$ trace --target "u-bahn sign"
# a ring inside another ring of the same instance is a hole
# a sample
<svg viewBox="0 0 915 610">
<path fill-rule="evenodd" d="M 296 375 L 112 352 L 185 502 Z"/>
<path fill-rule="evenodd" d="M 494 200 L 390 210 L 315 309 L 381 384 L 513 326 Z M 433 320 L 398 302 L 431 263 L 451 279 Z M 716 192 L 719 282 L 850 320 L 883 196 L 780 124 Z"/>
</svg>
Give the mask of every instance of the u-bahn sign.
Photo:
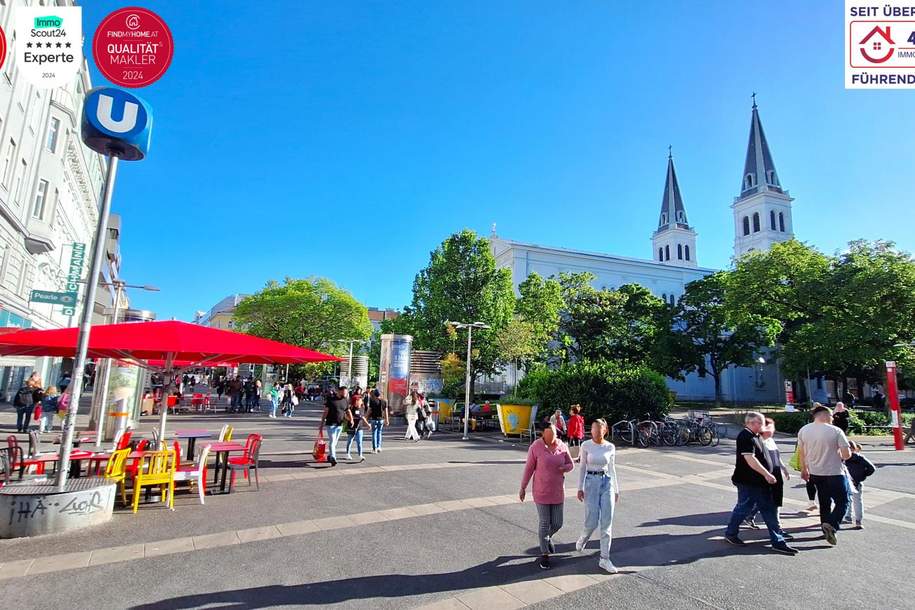
<svg viewBox="0 0 915 610">
<path fill-rule="evenodd" d="M 82 139 L 89 148 L 104 155 L 113 156 L 126 161 L 141 160 L 147 155 L 150 144 L 153 119 L 150 106 L 143 100 L 129 92 L 111 87 L 100 87 L 90 90 L 85 98 L 81 120 Z"/>
</svg>

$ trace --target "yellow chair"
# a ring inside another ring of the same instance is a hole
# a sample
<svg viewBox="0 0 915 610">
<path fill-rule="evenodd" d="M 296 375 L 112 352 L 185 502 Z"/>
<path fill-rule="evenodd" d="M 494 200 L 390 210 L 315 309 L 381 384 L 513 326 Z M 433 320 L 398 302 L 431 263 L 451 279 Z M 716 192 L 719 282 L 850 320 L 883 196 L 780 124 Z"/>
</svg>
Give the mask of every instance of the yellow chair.
<svg viewBox="0 0 915 610">
<path fill-rule="evenodd" d="M 143 487 L 159 486 L 162 499 L 166 501 L 170 509 L 174 508 L 175 477 L 177 457 L 174 450 L 165 450 L 146 453 L 140 460 L 140 467 L 134 481 L 133 513 L 138 512 L 139 498 Z"/>
<path fill-rule="evenodd" d="M 109 480 L 117 483 L 120 491 L 121 499 L 124 505 L 127 506 L 126 489 L 126 469 L 125 471 L 126 461 L 132 450 L 128 449 L 117 450 L 112 453 L 108 460 L 104 477 Z"/>
<path fill-rule="evenodd" d="M 222 440 L 224 442 L 230 442 L 232 439 L 233 432 L 234 430 L 233 426 L 229 425 L 228 426 L 226 432 Z"/>
</svg>

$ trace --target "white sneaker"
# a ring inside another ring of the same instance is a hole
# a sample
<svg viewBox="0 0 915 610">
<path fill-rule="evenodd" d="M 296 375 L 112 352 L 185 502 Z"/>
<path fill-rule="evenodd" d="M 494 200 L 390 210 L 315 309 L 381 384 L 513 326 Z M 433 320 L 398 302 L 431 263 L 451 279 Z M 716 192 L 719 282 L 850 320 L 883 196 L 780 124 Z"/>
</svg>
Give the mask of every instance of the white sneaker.
<svg viewBox="0 0 915 610">
<path fill-rule="evenodd" d="M 600 559 L 599 562 L 599 567 L 609 573 L 613 574 L 617 574 L 618 570 L 609 559 Z"/>
<path fill-rule="evenodd" d="M 584 537 L 579 537 L 579 538 L 576 543 L 575 547 L 577 552 L 581 553 L 584 549 L 584 548 L 588 541 L 588 539 Z"/>
<path fill-rule="evenodd" d="M 347 460 L 351 460 L 353 459 L 351 454 L 349 453 L 346 454 L 346 458 Z"/>
</svg>

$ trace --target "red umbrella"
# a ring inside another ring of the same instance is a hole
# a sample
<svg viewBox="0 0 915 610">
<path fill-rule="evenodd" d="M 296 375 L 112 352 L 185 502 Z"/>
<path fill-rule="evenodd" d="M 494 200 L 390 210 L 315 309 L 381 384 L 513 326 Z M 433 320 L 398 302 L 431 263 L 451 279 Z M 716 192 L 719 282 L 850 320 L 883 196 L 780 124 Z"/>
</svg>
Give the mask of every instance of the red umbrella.
<svg viewBox="0 0 915 610">
<path fill-rule="evenodd" d="M 160 322 L 128 323 L 92 326 L 88 350 L 89 358 L 111 358 L 138 361 L 171 361 L 172 368 L 178 360 L 186 367 L 202 367 L 212 363 L 281 364 L 338 361 L 336 356 L 249 335 L 177 321 L 158 321 Z M 48 330 L 22 330 L 0 335 L 0 355 L 45 356 L 67 357 L 74 355 L 77 345 L 78 327 Z"/>
<path fill-rule="evenodd" d="M 342 360 L 336 356 L 254 336 L 177 321 L 154 321 L 92 326 L 89 340 L 88 358 L 111 358 L 132 361 L 144 367 L 163 371 L 170 387 L 172 374 L 181 369 L 203 367 L 220 363 L 279 364 L 325 362 Z M 0 355 L 69 357 L 76 353 L 79 328 L 64 328 L 49 330 L 23 330 L 0 335 Z M 160 438 L 165 438 L 165 424 L 167 408 L 162 408 L 160 423 Z"/>
</svg>

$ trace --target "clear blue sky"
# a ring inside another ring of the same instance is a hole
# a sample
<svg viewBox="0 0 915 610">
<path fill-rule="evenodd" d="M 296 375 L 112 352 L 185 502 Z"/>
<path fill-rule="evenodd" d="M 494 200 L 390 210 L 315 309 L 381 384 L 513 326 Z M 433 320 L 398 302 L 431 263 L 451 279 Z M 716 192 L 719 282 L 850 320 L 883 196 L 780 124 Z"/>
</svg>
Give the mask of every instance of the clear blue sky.
<svg viewBox="0 0 915 610">
<path fill-rule="evenodd" d="M 160 294 L 133 293 L 133 304 L 185 320 L 231 293 L 256 291 L 270 278 L 328 276 L 368 305 L 399 307 L 409 302 L 413 277 L 443 237 L 465 227 L 487 234 L 493 221 L 504 238 L 650 259 L 650 234 L 658 219 L 668 144 L 672 144 L 688 217 L 697 230 L 699 264 L 719 268 L 729 264 L 733 235 L 730 205 L 739 187 L 750 121 L 750 93 L 757 91 L 761 115 L 782 183 L 793 196 L 796 235 L 830 253 L 853 238 L 890 238 L 909 251 L 915 249 L 912 198 L 915 92 L 847 91 L 843 88 L 842 5 L 837 2 L 697 2 L 403 1 L 138 2 L 95 0 L 85 3 L 86 50 L 102 16 L 124 5 L 146 5 L 169 23 L 177 46 L 172 67 L 160 81 L 137 91 L 153 105 L 156 120 L 151 153 L 146 161 L 121 166 L 113 209 L 123 216 L 123 278 L 162 287 Z M 104 82 L 92 65 L 94 83 Z"/>
</svg>

